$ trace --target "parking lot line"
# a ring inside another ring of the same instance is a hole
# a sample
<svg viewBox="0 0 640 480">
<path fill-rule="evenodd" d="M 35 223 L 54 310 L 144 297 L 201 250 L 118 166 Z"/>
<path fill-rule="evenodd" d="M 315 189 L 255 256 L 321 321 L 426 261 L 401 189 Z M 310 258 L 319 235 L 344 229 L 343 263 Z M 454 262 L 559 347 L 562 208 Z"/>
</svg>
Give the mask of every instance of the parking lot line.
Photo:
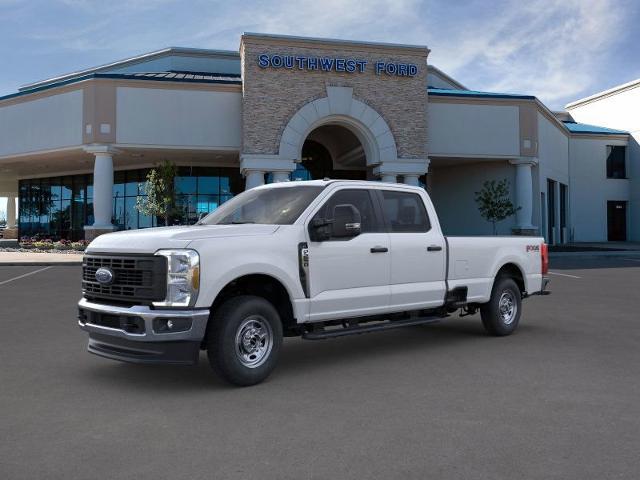
<svg viewBox="0 0 640 480">
<path fill-rule="evenodd" d="M 48 266 L 43 268 L 15 277 L 11 278 L 7 280 L 0 282 L 0 286 L 14 281 L 17 280 L 21 279 L 52 268 L 51 266 Z"/>
<path fill-rule="evenodd" d="M 569 274 L 565 274 L 556 272 L 553 272 L 549 271 L 549 275 L 550 274 L 562 276 L 578 279 L 582 278 L 582 277 L 574 275 Z"/>
</svg>

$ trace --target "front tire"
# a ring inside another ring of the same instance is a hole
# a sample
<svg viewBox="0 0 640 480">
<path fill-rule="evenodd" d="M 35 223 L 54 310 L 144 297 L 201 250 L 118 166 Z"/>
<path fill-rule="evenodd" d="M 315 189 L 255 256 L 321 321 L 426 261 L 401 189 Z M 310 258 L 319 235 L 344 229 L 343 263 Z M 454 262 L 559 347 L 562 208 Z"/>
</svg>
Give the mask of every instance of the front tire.
<svg viewBox="0 0 640 480">
<path fill-rule="evenodd" d="M 275 367 L 282 343 L 283 335 L 282 324 L 278 313 L 272 304 L 262 297 L 243 295 L 226 300 L 214 313 L 210 320 L 211 324 L 207 336 L 207 352 L 210 365 L 217 374 L 230 383 L 239 386 L 247 386 L 259 383 L 266 379 Z"/>
<path fill-rule="evenodd" d="M 505 277 L 501 277 L 495 280 L 490 300 L 480 308 L 481 317 L 483 325 L 489 334 L 496 336 L 504 336 L 512 334 L 518 326 L 522 308 L 520 289 L 512 278 Z"/>
</svg>

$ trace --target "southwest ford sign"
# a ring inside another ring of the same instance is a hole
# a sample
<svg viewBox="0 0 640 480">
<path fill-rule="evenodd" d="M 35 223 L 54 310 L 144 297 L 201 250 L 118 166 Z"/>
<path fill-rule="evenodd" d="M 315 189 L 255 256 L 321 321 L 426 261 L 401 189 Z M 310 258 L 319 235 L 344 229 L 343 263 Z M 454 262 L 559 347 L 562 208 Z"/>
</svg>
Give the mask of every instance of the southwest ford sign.
<svg viewBox="0 0 640 480">
<path fill-rule="evenodd" d="M 412 77 L 416 75 L 418 70 L 417 65 L 413 64 L 378 61 L 372 63 L 371 68 L 367 60 L 357 59 L 349 59 L 334 57 L 312 57 L 274 54 L 260 54 L 258 57 L 258 65 L 262 68 L 287 69 L 291 70 L 314 71 L 336 72 L 353 74 L 364 73 L 370 67 L 377 75 L 385 74 L 391 76 L 399 76 Z"/>
</svg>

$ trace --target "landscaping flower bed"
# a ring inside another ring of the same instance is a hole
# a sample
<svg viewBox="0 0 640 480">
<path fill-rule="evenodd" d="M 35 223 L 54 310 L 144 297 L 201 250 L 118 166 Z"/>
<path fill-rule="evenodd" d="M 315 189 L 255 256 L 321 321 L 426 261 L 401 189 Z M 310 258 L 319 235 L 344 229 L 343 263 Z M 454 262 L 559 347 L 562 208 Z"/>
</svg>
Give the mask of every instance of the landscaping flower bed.
<svg viewBox="0 0 640 480">
<path fill-rule="evenodd" d="M 57 240 L 55 241 L 49 238 L 26 237 L 22 237 L 19 242 L 19 246 L 16 248 L 9 247 L 5 248 L 0 248 L 0 251 L 11 252 L 59 253 L 82 254 L 89 242 L 85 240 L 74 241 L 66 240 Z"/>
</svg>

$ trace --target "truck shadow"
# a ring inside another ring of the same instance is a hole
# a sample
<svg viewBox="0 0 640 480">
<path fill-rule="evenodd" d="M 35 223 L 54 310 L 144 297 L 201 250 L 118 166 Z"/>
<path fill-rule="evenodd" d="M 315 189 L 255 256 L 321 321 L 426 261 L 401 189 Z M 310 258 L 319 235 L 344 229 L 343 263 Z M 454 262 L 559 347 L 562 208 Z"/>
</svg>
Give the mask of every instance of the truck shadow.
<svg viewBox="0 0 640 480">
<path fill-rule="evenodd" d="M 261 385 L 266 388 L 276 377 L 279 385 L 297 379 L 300 375 L 338 373 L 340 369 L 351 363 L 383 358 L 391 360 L 404 356 L 408 357 L 424 351 L 427 356 L 456 354 L 454 349 L 485 342 L 490 349 L 489 342 L 502 340 L 487 335 L 480 322 L 479 315 L 468 319 L 449 319 L 442 322 L 425 326 L 401 328 L 397 330 L 318 341 L 309 341 L 298 338 L 285 339 L 280 359 L 273 376 Z M 218 378 L 209 367 L 206 352 L 201 352 L 198 366 L 179 366 L 141 365 L 106 362 L 88 372 L 93 381 L 104 382 L 125 389 L 160 391 L 205 391 L 237 389 Z M 542 327 L 525 323 L 520 325 L 516 336 L 525 335 Z"/>
</svg>

